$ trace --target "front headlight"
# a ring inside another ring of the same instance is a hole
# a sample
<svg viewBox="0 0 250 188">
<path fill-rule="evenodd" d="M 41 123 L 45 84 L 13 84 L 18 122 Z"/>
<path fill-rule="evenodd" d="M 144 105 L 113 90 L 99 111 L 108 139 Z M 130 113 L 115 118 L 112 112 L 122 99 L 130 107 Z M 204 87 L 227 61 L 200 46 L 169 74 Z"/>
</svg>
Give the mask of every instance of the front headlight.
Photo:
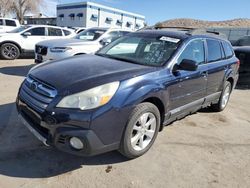
<svg viewBox="0 0 250 188">
<path fill-rule="evenodd" d="M 50 51 L 54 53 L 62 53 L 72 49 L 71 47 L 53 47 L 55 48 L 50 48 Z"/>
<path fill-rule="evenodd" d="M 85 110 L 93 109 L 106 104 L 109 102 L 116 92 L 119 86 L 119 82 L 114 82 L 106 84 L 87 90 L 79 93 L 64 97 L 58 104 L 57 107 L 62 108 L 69 108 Z"/>
</svg>

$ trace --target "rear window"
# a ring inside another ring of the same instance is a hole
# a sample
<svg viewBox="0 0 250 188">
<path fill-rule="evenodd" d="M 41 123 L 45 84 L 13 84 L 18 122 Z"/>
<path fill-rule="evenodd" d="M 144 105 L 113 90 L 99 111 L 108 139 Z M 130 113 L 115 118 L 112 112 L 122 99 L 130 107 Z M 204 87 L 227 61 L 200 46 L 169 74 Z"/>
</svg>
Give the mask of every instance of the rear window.
<svg viewBox="0 0 250 188">
<path fill-rule="evenodd" d="M 229 58 L 233 56 L 234 54 L 233 50 L 229 43 L 224 42 L 222 43 L 223 45 L 224 51 L 227 59 L 228 58 Z"/>
<path fill-rule="evenodd" d="M 220 42 L 215 40 L 211 40 L 209 39 L 207 40 L 208 54 L 208 62 L 212 62 L 217 61 L 222 59 L 222 55 Z"/>
<path fill-rule="evenodd" d="M 63 30 L 65 36 L 67 36 L 71 34 L 71 32 L 67 30 Z"/>
<path fill-rule="evenodd" d="M 49 26 L 48 31 L 48 36 L 62 36 L 62 30 L 57 28 L 50 28 Z"/>
<path fill-rule="evenodd" d="M 6 27 L 7 26 L 11 26 L 15 27 L 16 26 L 16 22 L 12 20 L 5 20 Z"/>
<path fill-rule="evenodd" d="M 0 25 L 3 25 L 3 21 L 4 20 L 0 19 Z"/>
</svg>

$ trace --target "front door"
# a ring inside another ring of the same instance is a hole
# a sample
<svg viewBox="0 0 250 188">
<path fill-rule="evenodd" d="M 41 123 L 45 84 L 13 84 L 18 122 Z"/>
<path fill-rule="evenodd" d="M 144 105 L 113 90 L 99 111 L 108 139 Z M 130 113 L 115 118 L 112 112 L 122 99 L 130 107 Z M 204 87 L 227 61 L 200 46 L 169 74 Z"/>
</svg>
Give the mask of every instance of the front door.
<svg viewBox="0 0 250 188">
<path fill-rule="evenodd" d="M 192 108 L 196 106 L 200 105 L 204 102 L 204 98 L 206 94 L 207 80 L 207 66 L 205 63 L 205 43 L 203 39 L 195 39 L 188 44 L 177 60 L 177 64 L 180 64 L 184 58 L 185 59 L 192 60 L 197 63 L 198 67 L 197 71 L 187 71 L 183 70 L 173 73 L 173 81 L 171 84 L 169 93 L 170 95 L 170 105 L 169 107 L 172 114 L 174 116 L 178 115 L 189 108 Z"/>
<path fill-rule="evenodd" d="M 45 36 L 45 27 L 37 27 L 35 28 L 30 29 L 26 31 L 25 32 L 25 33 L 29 33 L 32 35 L 28 36 L 24 36 L 22 35 L 23 38 L 22 39 L 24 47 L 25 50 L 34 51 L 35 47 L 35 46 L 37 43 L 46 39 Z"/>
</svg>

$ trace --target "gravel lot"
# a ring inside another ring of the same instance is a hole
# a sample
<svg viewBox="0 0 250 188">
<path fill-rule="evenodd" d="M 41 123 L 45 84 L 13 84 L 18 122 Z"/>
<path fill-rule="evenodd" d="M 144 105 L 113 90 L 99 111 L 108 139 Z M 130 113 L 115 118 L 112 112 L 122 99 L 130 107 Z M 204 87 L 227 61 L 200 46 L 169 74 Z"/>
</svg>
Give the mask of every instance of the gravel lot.
<svg viewBox="0 0 250 188">
<path fill-rule="evenodd" d="M 23 59 L 14 61 L 0 61 L 0 177 L 0 188 L 11 187 L 39 188 L 44 187 L 48 188 L 57 187 L 122 187 L 188 187 L 207 188 L 215 187 L 250 188 L 250 90 L 235 90 L 227 109 L 221 113 L 212 113 L 207 110 L 204 110 L 175 123 L 165 128 L 158 136 L 153 148 L 145 155 L 137 159 L 128 161 L 117 152 L 113 152 L 89 158 L 84 158 L 72 156 L 43 146 L 36 139 L 18 120 L 15 105 L 15 100 L 19 86 L 30 68 L 33 66 L 33 60 L 29 59 Z"/>
</svg>

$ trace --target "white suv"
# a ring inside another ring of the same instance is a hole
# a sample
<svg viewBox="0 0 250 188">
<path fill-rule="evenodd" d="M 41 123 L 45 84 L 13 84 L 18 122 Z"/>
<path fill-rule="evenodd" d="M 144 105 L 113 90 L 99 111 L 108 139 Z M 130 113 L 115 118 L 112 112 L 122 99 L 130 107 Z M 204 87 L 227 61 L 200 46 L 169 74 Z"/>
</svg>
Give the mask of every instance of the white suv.
<svg viewBox="0 0 250 188">
<path fill-rule="evenodd" d="M 132 32 L 127 30 L 122 29 L 110 28 L 103 28 L 99 27 L 97 28 L 90 28 L 80 33 L 74 37 L 70 39 L 62 39 L 45 41 L 41 42 L 36 45 L 35 63 L 41 63 L 45 61 L 57 60 L 77 55 L 87 54 L 94 53 L 104 46 L 118 38 Z"/>
<path fill-rule="evenodd" d="M 20 24 L 18 20 L 14 19 L 4 18 L 0 18 L 0 33 L 4 33 L 15 29 L 16 28 L 20 26 Z"/>
<path fill-rule="evenodd" d="M 28 53 L 32 52 L 34 53 L 35 48 L 35 44 L 41 41 L 45 40 L 63 38 L 70 38 L 74 36 L 75 36 L 75 32 L 73 30 L 59 27 L 43 25 L 24 25 L 26 26 L 21 26 L 7 33 L 0 34 L 0 54 L 2 58 L 11 60 L 19 57 L 21 53 Z"/>
</svg>

